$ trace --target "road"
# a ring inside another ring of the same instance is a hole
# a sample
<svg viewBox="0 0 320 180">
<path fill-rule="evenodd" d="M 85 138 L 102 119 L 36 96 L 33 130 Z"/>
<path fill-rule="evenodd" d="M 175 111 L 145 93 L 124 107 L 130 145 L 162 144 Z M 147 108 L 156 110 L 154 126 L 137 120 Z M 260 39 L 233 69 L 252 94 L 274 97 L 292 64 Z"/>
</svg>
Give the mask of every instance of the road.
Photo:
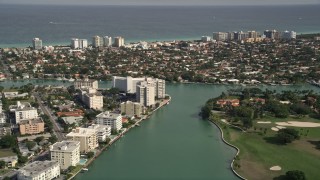
<svg viewBox="0 0 320 180">
<path fill-rule="evenodd" d="M 53 129 L 54 133 L 58 139 L 58 141 L 61 141 L 65 139 L 63 134 L 60 128 L 60 127 L 55 120 L 55 119 L 52 115 L 48 109 L 42 102 L 40 97 L 38 93 L 35 93 L 33 94 L 35 98 L 36 98 L 39 105 L 39 106 L 43 112 L 44 113 L 48 116 L 53 125 Z"/>
</svg>

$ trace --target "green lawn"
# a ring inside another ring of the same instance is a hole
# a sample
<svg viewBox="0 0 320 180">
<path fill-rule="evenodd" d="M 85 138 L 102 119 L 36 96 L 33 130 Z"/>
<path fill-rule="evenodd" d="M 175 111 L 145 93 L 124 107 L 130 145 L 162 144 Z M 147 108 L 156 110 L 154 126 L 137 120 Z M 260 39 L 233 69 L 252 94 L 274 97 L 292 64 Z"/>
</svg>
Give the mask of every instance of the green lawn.
<svg viewBox="0 0 320 180">
<path fill-rule="evenodd" d="M 11 149 L 0 149 L 0 157 L 2 157 L 13 156 L 17 154 L 13 153 Z"/>
<path fill-rule="evenodd" d="M 318 179 L 319 175 L 320 155 L 320 150 L 316 149 L 314 144 L 310 141 L 320 141 L 320 128 L 303 128 L 303 132 L 305 133 L 309 130 L 308 136 L 302 136 L 301 139 L 290 144 L 286 145 L 280 145 L 275 142 L 273 137 L 277 134 L 269 129 L 265 135 L 258 127 L 256 131 L 252 129 L 248 132 L 244 133 L 234 128 L 228 127 L 224 128 L 226 125 L 220 122 L 220 124 L 224 131 L 225 138 L 240 149 L 240 160 L 236 160 L 240 167 L 235 170 L 248 179 L 272 179 L 281 175 L 284 175 L 287 170 L 301 170 L 306 173 L 307 179 Z M 276 165 L 282 166 L 282 171 L 270 171 L 269 168 Z M 263 128 L 271 126 L 267 124 L 263 125 L 259 124 Z"/>
</svg>

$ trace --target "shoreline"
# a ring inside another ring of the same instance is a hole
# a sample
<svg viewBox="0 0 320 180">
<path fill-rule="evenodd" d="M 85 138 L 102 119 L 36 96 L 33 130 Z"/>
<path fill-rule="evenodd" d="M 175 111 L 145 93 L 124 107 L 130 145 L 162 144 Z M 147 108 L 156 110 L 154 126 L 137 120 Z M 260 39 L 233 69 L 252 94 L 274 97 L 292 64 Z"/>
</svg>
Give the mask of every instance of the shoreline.
<svg viewBox="0 0 320 180">
<path fill-rule="evenodd" d="M 166 105 L 168 105 L 171 100 L 172 99 L 170 95 L 166 94 L 167 95 L 169 96 L 169 99 L 164 99 L 163 102 L 160 103 L 159 107 L 155 108 L 151 113 L 142 117 L 132 125 L 124 130 L 124 131 L 118 134 L 115 138 L 111 139 L 109 143 L 104 146 L 99 150 L 96 153 L 91 159 L 87 161 L 85 165 L 83 165 L 81 169 L 70 177 L 66 179 L 70 180 L 77 176 L 82 170 L 84 168 L 86 168 L 90 166 L 94 161 L 96 159 L 105 151 L 107 151 L 107 148 L 111 146 L 112 145 L 120 139 L 128 132 L 130 131 L 130 129 L 135 127 L 138 126 L 139 123 L 150 118 L 156 111 Z"/>
<path fill-rule="evenodd" d="M 125 45 L 133 44 L 141 42 L 149 42 L 147 43 L 162 42 L 181 41 L 196 41 L 201 40 L 201 36 L 204 36 L 200 34 L 201 35 L 199 35 L 192 37 L 191 36 L 187 37 L 181 37 L 173 38 L 167 37 L 156 39 L 152 38 L 132 39 L 128 39 Z M 15 43 L 11 44 L 0 44 L 0 49 L 13 48 L 27 48 L 32 46 L 32 44 L 30 43 Z M 70 46 L 70 41 L 66 41 L 62 42 L 47 42 L 43 43 L 43 46 Z M 297 32 L 297 36 L 304 35 L 308 35 L 319 34 L 320 32 L 318 31 L 305 31 L 301 32 Z"/>
<path fill-rule="evenodd" d="M 213 124 L 219 129 L 221 136 L 220 136 L 222 141 L 227 145 L 237 150 L 237 152 L 232 160 L 231 164 L 230 165 L 232 172 L 238 177 L 243 180 L 248 180 L 239 174 L 237 172 L 234 168 L 233 165 L 236 158 L 236 156 L 237 158 L 240 152 L 240 149 L 236 146 L 230 143 L 224 139 L 224 133 L 221 127 L 216 122 L 208 120 L 210 122 Z M 243 130 L 241 128 L 237 127 L 238 128 L 243 132 Z"/>
</svg>

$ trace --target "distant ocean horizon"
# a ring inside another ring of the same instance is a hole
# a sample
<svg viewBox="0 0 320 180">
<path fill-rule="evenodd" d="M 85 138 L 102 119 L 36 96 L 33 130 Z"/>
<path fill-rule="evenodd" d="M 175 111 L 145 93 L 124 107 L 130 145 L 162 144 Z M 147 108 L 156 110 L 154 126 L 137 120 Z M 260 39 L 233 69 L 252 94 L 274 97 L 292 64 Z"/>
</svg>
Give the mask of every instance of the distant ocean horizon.
<svg viewBox="0 0 320 180">
<path fill-rule="evenodd" d="M 296 31 L 297 34 L 306 33 L 315 33 L 320 32 L 320 5 L 264 6 L 68 6 L 46 5 L 0 5 L 0 47 L 24 47 L 31 46 L 33 37 L 38 37 L 42 39 L 44 45 L 70 45 L 70 38 L 79 38 L 88 39 L 89 44 L 95 35 L 116 37 L 121 36 L 125 38 L 125 42 L 152 41 L 179 40 L 190 40 L 199 39 L 203 36 L 212 36 L 212 33 L 218 31 L 242 31 L 255 30 L 261 32 L 267 29 L 275 29 L 279 31 L 290 30 Z"/>
</svg>

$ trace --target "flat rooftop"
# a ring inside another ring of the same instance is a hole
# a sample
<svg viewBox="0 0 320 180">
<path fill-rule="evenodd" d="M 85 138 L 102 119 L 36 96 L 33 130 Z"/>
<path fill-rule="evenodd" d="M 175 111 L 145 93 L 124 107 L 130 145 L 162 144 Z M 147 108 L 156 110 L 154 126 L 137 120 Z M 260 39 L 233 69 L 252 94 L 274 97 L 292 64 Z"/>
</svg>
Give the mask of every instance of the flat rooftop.
<svg viewBox="0 0 320 180">
<path fill-rule="evenodd" d="M 41 173 L 54 166 L 59 165 L 59 163 L 55 161 L 35 161 L 31 163 L 18 170 L 19 172 L 27 176 L 36 176 L 40 173 Z"/>
<path fill-rule="evenodd" d="M 76 148 L 80 148 L 80 142 L 76 141 L 60 141 L 62 142 L 57 142 L 50 147 L 50 151 L 72 151 L 76 149 Z"/>
</svg>

